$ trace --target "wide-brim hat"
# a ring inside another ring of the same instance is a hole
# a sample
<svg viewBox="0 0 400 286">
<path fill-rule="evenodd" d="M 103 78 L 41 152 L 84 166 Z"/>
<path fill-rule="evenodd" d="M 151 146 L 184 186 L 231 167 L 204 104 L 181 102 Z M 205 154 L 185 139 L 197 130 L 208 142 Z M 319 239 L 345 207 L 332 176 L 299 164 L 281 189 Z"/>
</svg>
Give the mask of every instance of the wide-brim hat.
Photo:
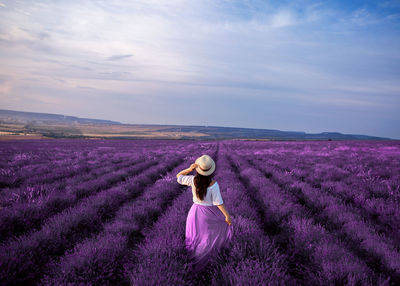
<svg viewBox="0 0 400 286">
<path fill-rule="evenodd" d="M 214 171 L 216 166 L 214 160 L 208 155 L 202 155 L 201 157 L 197 158 L 195 162 L 198 166 L 196 169 L 197 173 L 202 174 L 200 175 L 206 176 L 211 175 Z"/>
</svg>

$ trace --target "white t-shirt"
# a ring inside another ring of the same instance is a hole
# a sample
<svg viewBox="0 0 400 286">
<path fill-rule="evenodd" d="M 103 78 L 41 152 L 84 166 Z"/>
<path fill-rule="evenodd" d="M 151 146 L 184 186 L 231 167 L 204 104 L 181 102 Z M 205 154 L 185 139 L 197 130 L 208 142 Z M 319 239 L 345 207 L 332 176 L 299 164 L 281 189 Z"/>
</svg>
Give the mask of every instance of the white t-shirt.
<svg viewBox="0 0 400 286">
<path fill-rule="evenodd" d="M 194 184 L 194 175 L 181 175 L 177 178 L 177 182 L 182 185 L 192 186 L 193 201 L 194 203 L 202 205 L 210 206 L 223 204 L 223 200 L 221 195 L 219 186 L 217 182 L 207 188 L 207 192 L 203 200 L 201 200 L 197 197 L 196 192 L 196 188 Z"/>
</svg>

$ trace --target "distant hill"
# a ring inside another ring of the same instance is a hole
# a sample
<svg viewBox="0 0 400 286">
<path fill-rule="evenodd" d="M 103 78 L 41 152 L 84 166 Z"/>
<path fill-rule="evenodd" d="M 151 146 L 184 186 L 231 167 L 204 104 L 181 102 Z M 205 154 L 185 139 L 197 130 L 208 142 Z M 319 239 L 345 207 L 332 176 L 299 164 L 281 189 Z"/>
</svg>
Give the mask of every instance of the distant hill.
<svg viewBox="0 0 400 286">
<path fill-rule="evenodd" d="M 89 123 L 98 124 L 122 124 L 115 121 L 94 119 L 82 118 L 57 114 L 40 113 L 30 112 L 25 112 L 9 110 L 4 110 L 0 109 L 0 120 L 5 121 L 7 120 L 26 123 L 34 121 L 38 123 L 72 123 L 91 124 Z"/>
<path fill-rule="evenodd" d="M 227 139 L 279 140 L 393 140 L 388 138 L 354 134 L 344 134 L 336 132 L 309 133 L 293 131 L 283 131 L 271 129 L 240 128 L 232 127 L 206 126 L 167 125 L 147 124 L 126 124 L 114 121 L 97 119 L 82 118 L 57 114 L 26 112 L 0 109 L 0 139 L 7 137 L 19 139 L 31 138 L 29 136 L 38 136 L 41 138 L 110 138 L 149 139 L 195 139 L 204 140 Z"/>
</svg>

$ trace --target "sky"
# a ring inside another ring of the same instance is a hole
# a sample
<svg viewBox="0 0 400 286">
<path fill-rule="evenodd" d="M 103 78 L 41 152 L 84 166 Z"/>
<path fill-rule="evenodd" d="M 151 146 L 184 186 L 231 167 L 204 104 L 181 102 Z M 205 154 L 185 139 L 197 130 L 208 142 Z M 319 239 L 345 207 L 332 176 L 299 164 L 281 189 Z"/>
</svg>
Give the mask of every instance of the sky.
<svg viewBox="0 0 400 286">
<path fill-rule="evenodd" d="M 309 133 L 332 132 L 378 136 L 400 139 L 400 1 L 267 1 L 203 0 L 133 1 L 111 0 L 75 1 L 71 0 L 31 1 L 0 0 L 0 109 L 52 113 L 138 124 L 164 124 L 239 127 L 302 131 Z"/>
</svg>

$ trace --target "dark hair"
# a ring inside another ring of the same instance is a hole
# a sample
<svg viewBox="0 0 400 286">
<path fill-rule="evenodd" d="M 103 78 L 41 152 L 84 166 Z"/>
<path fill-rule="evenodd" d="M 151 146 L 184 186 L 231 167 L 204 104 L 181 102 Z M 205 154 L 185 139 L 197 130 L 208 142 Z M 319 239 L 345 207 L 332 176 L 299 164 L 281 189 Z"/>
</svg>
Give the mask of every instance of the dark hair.
<svg viewBox="0 0 400 286">
<path fill-rule="evenodd" d="M 196 188 L 196 194 L 199 199 L 202 200 L 205 196 L 207 192 L 207 188 L 208 188 L 212 180 L 211 175 L 207 176 L 202 175 L 198 173 L 197 173 L 194 178 L 194 184 Z"/>
</svg>

